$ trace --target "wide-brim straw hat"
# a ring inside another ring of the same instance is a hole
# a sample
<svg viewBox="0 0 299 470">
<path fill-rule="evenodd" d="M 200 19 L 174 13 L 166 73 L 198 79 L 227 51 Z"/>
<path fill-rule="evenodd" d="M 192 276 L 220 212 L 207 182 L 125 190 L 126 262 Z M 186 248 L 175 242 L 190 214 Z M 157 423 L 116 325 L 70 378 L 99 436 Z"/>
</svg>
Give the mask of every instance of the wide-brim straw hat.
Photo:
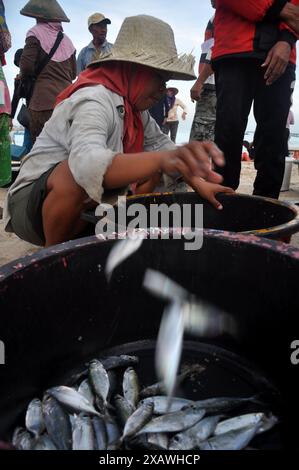
<svg viewBox="0 0 299 470">
<path fill-rule="evenodd" d="M 189 54 L 178 55 L 172 28 L 166 23 L 161 20 L 151 16 L 145 15 L 139 15 L 125 18 L 114 44 L 110 52 L 100 54 L 97 60 L 93 61 L 89 66 L 99 65 L 109 61 L 119 61 L 130 62 L 147 66 L 162 71 L 169 72 L 171 79 L 186 80 L 194 80 L 196 77 L 194 73 L 194 69 L 195 59 L 193 55 Z"/>
<path fill-rule="evenodd" d="M 24 7 L 20 12 L 20 14 L 26 16 L 51 22 L 70 22 L 69 18 L 67 17 L 65 13 L 56 0 L 30 0 Z"/>
</svg>

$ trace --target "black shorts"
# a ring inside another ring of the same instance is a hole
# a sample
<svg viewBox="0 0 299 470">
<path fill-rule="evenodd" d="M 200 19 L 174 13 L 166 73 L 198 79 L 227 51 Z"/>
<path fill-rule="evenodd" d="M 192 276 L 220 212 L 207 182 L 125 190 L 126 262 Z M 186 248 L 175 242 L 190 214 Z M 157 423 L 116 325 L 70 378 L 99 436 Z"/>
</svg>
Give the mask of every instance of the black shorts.
<svg viewBox="0 0 299 470">
<path fill-rule="evenodd" d="M 9 202 L 9 209 L 11 216 L 11 224 L 14 232 L 17 236 L 26 241 L 35 245 L 44 246 L 45 242 L 45 238 L 43 229 L 42 210 L 43 203 L 47 194 L 47 181 L 49 176 L 57 165 L 55 165 L 41 175 L 37 180 L 21 189 L 11 196 Z"/>
</svg>

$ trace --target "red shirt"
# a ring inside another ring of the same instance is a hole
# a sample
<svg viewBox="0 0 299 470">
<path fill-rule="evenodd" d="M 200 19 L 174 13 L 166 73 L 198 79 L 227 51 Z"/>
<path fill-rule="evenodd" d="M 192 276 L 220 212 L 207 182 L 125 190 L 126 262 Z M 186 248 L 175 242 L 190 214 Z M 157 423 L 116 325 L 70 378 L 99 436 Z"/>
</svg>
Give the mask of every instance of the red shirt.
<svg viewBox="0 0 299 470">
<path fill-rule="evenodd" d="M 287 2 L 286 0 L 216 0 L 216 12 L 214 24 L 215 35 L 215 44 L 213 50 L 212 59 L 215 60 L 226 57 L 240 57 L 244 58 L 249 57 L 264 60 L 272 47 L 279 41 L 287 41 L 292 47 L 290 62 L 296 64 L 296 41 L 298 36 L 284 23 L 279 20 L 279 14 Z M 299 0 L 291 0 L 293 4 L 299 5 Z"/>
</svg>

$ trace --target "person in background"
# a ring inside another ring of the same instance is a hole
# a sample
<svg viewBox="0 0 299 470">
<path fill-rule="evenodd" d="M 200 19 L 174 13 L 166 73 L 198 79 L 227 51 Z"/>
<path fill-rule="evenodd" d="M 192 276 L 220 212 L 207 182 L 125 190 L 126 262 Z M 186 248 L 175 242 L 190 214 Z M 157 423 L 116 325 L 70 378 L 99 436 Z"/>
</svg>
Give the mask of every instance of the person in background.
<svg viewBox="0 0 299 470">
<path fill-rule="evenodd" d="M 254 184 L 253 194 L 266 197 L 278 198 L 283 179 L 286 159 L 282 158 L 285 127 L 291 103 L 291 97 L 295 81 L 296 55 L 296 43 L 299 30 L 299 6 L 299 0 L 288 2 L 284 0 L 254 0 L 248 1 L 216 0 L 216 11 L 214 23 L 215 32 L 214 37 L 215 41 L 212 53 L 212 62 L 216 81 L 217 103 L 215 133 L 215 142 L 224 153 L 227 165 L 218 171 L 223 175 L 225 184 L 237 189 L 239 185 L 241 166 L 242 145 L 252 103 L 255 119 L 257 124 L 254 139 L 255 155 L 254 162 L 257 172 Z"/>
<path fill-rule="evenodd" d="M 217 102 L 214 73 L 211 64 L 211 56 L 214 43 L 214 15 L 209 21 L 205 33 L 205 40 L 202 46 L 202 52 L 199 65 L 199 75 L 197 80 L 190 91 L 192 101 L 196 101 L 196 108 L 190 135 L 190 141 L 195 140 L 199 141 L 206 140 L 214 140 L 215 125 L 216 119 L 216 104 Z M 215 8 L 215 0 L 211 0 L 212 7 Z"/>
<path fill-rule="evenodd" d="M 287 120 L 285 133 L 284 142 L 284 156 L 287 157 L 289 156 L 289 148 L 290 130 L 290 126 L 295 124 L 295 120 L 293 111 L 290 109 Z"/>
<path fill-rule="evenodd" d="M 178 113 L 178 107 L 181 107 L 183 109 L 182 118 L 185 121 L 187 113 L 187 108 L 185 104 L 181 100 L 175 97 L 179 91 L 176 87 L 169 87 L 166 91 L 166 96 L 169 110 L 163 126 L 163 131 L 167 136 L 170 133 L 171 140 L 175 143 L 179 124 Z"/>
<path fill-rule="evenodd" d="M 251 145 L 248 141 L 244 140 L 243 143 L 243 145 L 241 161 L 251 161 L 250 152 Z"/>
<path fill-rule="evenodd" d="M 43 69 L 36 79 L 32 95 L 28 106 L 30 118 L 30 132 L 33 144 L 41 132 L 45 124 L 51 116 L 53 111 L 56 99 L 59 93 L 69 85 L 76 76 L 76 53 L 75 48 L 71 40 L 63 33 L 63 38 L 52 58 Z M 35 71 L 39 64 L 43 62 L 53 47 L 59 32 L 63 32 L 63 30 L 61 22 L 69 22 L 68 18 L 56 0 L 30 0 L 20 12 L 22 15 L 31 17 L 36 19 L 37 24 L 27 32 L 26 39 L 26 43 L 20 61 L 20 78 L 35 77 Z"/>
<path fill-rule="evenodd" d="M 101 13 L 95 13 L 88 18 L 88 28 L 93 38 L 91 42 L 87 46 L 83 48 L 79 54 L 77 61 L 77 74 L 83 71 L 92 61 L 96 60 L 101 53 L 108 53 L 111 49 L 113 45 L 106 40 L 107 32 L 107 25 L 111 24 L 111 20 L 107 18 Z"/>
<path fill-rule="evenodd" d="M 11 105 L 9 92 L 2 66 L 6 65 L 5 54 L 11 47 L 11 37 L 6 23 L 5 14 L 5 8 L 2 0 L 0 0 L 0 186 L 5 186 L 11 182 L 11 166 L 10 143 L 10 138 L 9 133 L 11 126 L 11 120 L 10 116 L 11 110 Z"/>
<path fill-rule="evenodd" d="M 59 95 L 58 102 L 53 114 L 33 148 L 21 167 L 19 175 L 9 191 L 5 202 L 4 213 L 5 230 L 14 232 L 21 238 L 35 244 L 50 246 L 79 236 L 88 224 L 80 218 L 82 211 L 93 208 L 102 202 L 115 202 L 118 195 L 126 194 L 129 186 L 136 183 L 140 192 L 152 192 L 163 178 L 174 180 L 183 178 L 195 190 L 218 210 L 223 208 L 215 195 L 220 192 L 234 192 L 229 188 L 221 186 L 221 177 L 211 169 L 210 158 L 218 165 L 224 164 L 223 155 L 213 142 L 194 142 L 178 147 L 161 131 L 147 110 L 163 98 L 168 80 L 193 80 L 195 76 L 193 71 L 194 57 L 189 55 L 178 56 L 172 29 L 166 22 L 147 15 L 138 15 L 124 20 L 113 48 L 80 74 L 78 80 Z M 161 53 L 161 41 L 164 46 Z M 166 182 L 165 191 L 169 190 Z"/>
<path fill-rule="evenodd" d="M 13 97 L 11 103 L 11 119 L 14 120 L 15 116 L 18 106 L 20 99 L 18 92 L 19 88 L 20 76 L 19 74 L 15 77 L 14 84 L 14 92 Z M 32 141 L 29 126 L 29 121 L 27 126 L 25 122 L 22 124 L 24 128 L 24 138 L 22 148 L 23 146 L 22 156 L 28 154 L 32 147 Z M 15 66 L 19 68 L 20 64 L 20 60 L 24 49 L 18 49 L 15 54 L 14 58 L 14 62 Z M 27 108 L 28 110 L 28 103 L 26 103 Z"/>
<path fill-rule="evenodd" d="M 151 115 L 155 120 L 159 126 L 161 130 L 162 130 L 169 111 L 169 106 L 168 101 L 166 95 L 164 95 L 160 101 L 155 105 L 151 108 L 150 107 L 149 112 Z"/>
</svg>

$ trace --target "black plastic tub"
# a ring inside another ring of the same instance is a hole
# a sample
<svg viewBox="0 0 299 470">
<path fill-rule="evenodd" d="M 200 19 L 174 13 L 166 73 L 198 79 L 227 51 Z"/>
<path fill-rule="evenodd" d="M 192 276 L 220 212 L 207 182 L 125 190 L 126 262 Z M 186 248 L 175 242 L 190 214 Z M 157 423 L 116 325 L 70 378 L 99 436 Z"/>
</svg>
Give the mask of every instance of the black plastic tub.
<svg viewBox="0 0 299 470">
<path fill-rule="evenodd" d="M 196 350 L 209 354 L 200 344 L 205 344 L 211 353 L 225 359 L 232 378 L 224 385 L 223 375 L 215 369 L 209 380 L 210 388 L 201 387 L 196 397 L 217 396 L 226 394 L 246 396 L 250 393 L 262 391 L 260 387 L 280 391 L 281 440 L 283 448 L 296 449 L 299 412 L 297 387 L 299 367 L 291 363 L 291 344 L 299 336 L 299 291 L 297 287 L 299 275 L 299 251 L 289 246 L 252 236 L 206 231 L 202 250 L 187 252 L 184 248 L 185 239 L 145 240 L 140 249 L 117 268 L 108 286 L 104 273 L 106 258 L 115 241 L 100 242 L 95 236 L 63 244 L 15 262 L 0 269 L 0 304 L 1 320 L 0 339 L 5 347 L 5 365 L 0 365 L 0 439 L 8 440 L 12 429 L 24 419 L 24 411 L 29 401 L 50 386 L 65 383 L 71 372 L 78 371 L 85 361 L 115 346 L 119 352 L 137 351 L 148 356 L 148 345 L 139 342 L 156 338 L 164 304 L 144 291 L 142 284 L 145 271 L 148 267 L 161 271 L 199 297 L 211 302 L 233 315 L 238 325 L 239 335 L 236 339 L 224 336 L 212 341 L 205 338 L 186 347 L 185 355 L 199 354 Z M 143 368 L 143 382 L 153 381 L 153 346 Z M 121 345 L 138 341 L 140 346 L 119 347 Z"/>
<path fill-rule="evenodd" d="M 173 204 L 178 204 L 181 209 L 184 204 L 190 204 L 193 208 L 191 212 L 191 227 L 197 227 L 197 223 L 195 217 L 195 205 L 199 204 L 203 204 L 203 227 L 198 227 L 200 228 L 229 231 L 246 234 L 251 234 L 263 237 L 277 240 L 288 241 L 293 234 L 299 231 L 299 210 L 297 206 L 284 202 L 268 198 L 239 194 L 230 195 L 226 194 L 221 194 L 217 195 L 217 199 L 221 202 L 224 208 L 222 211 L 217 210 L 209 203 L 194 192 L 184 192 L 182 193 L 149 194 L 140 196 L 132 196 L 127 198 L 127 209 L 134 204 L 140 204 L 144 205 L 148 213 L 151 205 L 158 205 L 165 204 L 169 206 Z M 83 219 L 95 225 L 99 219 L 92 210 L 81 215 Z M 137 216 L 127 216 L 127 225 Z M 146 225 L 140 228 L 147 228 L 151 226 L 149 216 Z M 170 222 L 167 227 L 173 227 L 173 220 L 170 216 Z M 157 227 L 163 227 L 163 223 L 160 219 Z M 116 225 L 116 231 L 120 230 Z"/>
</svg>

